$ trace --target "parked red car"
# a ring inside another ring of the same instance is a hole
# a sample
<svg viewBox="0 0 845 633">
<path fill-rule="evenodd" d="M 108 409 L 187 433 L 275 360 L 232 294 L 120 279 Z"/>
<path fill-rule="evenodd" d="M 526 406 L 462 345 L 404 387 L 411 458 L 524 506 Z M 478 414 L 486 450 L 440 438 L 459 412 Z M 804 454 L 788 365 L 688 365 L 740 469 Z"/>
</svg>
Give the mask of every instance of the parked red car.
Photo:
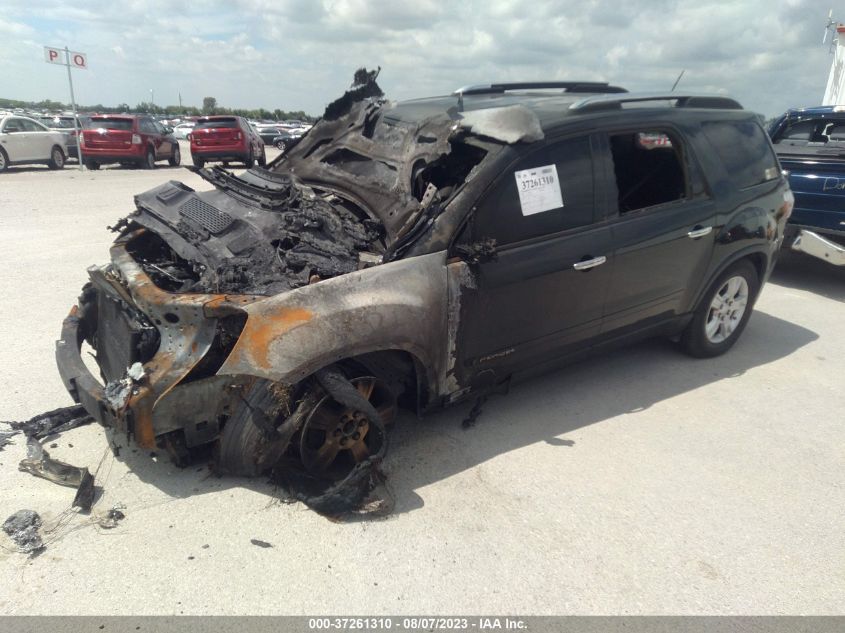
<svg viewBox="0 0 845 633">
<path fill-rule="evenodd" d="M 85 166 L 90 169 L 99 169 L 100 165 L 110 163 L 119 163 L 125 166 L 134 164 L 146 169 L 154 169 L 156 161 L 167 160 L 171 166 L 178 166 L 181 161 L 179 144 L 170 130 L 148 116 L 138 115 L 94 115 L 86 122 L 82 134 L 81 149 Z"/>
<path fill-rule="evenodd" d="M 251 168 L 257 161 L 260 166 L 266 166 L 266 156 L 262 139 L 245 118 L 237 116 L 206 116 L 198 119 L 194 128 L 188 136 L 194 165 L 198 168 L 202 168 L 210 160 L 243 162 L 247 168 Z"/>
</svg>

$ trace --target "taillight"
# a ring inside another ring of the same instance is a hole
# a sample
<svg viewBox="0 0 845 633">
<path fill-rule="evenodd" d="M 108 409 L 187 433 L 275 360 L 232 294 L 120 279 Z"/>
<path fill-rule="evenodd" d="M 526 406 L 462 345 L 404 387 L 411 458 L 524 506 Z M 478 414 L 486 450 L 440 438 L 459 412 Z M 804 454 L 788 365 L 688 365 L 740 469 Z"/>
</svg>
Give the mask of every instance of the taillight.
<svg viewBox="0 0 845 633">
<path fill-rule="evenodd" d="M 85 139 L 84 132 L 80 132 L 79 137 L 79 142 L 80 146 L 84 147 L 85 145 Z"/>
<path fill-rule="evenodd" d="M 142 142 L 141 136 L 137 134 L 133 134 L 131 140 L 132 144 L 141 144 Z"/>
<path fill-rule="evenodd" d="M 241 132 L 239 131 L 237 134 L 237 140 L 242 140 L 243 136 Z"/>
</svg>

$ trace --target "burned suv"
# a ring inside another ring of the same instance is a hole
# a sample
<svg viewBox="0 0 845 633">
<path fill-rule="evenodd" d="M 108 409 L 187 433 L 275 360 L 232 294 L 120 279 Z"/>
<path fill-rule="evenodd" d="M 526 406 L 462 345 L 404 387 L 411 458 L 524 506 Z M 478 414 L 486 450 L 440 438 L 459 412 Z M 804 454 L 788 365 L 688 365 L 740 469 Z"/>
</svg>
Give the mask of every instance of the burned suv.
<svg viewBox="0 0 845 633">
<path fill-rule="evenodd" d="M 420 413 L 493 390 L 578 357 L 582 352 L 646 336 L 675 336 L 686 351 L 701 358 L 722 354 L 736 342 L 770 273 L 793 200 L 759 119 L 728 97 L 636 95 L 603 83 L 567 82 L 473 86 L 447 96 L 394 103 L 383 100 L 373 74 L 358 72 L 353 88 L 332 104 L 309 132 L 269 166 L 234 175 L 219 167 L 197 171 L 213 188 L 199 192 L 173 180 L 136 197 L 136 209 L 118 225 L 110 263 L 90 268 L 90 281 L 65 322 L 56 353 L 67 390 L 98 420 L 131 436 L 142 448 L 165 448 L 178 463 L 186 462 L 195 448 L 213 443 L 219 471 L 251 475 L 282 465 L 333 483 L 362 477 L 385 454 L 386 428 L 401 405 Z M 102 381 L 94 377 L 81 360 L 82 345 L 94 350 Z"/>
</svg>

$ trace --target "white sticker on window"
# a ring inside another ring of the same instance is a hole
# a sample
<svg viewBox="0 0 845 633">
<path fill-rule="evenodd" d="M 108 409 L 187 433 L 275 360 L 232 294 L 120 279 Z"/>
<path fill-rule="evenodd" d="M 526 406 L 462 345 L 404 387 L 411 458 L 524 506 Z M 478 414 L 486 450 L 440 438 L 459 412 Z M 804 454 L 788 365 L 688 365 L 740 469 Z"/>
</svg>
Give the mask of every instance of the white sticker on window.
<svg viewBox="0 0 845 633">
<path fill-rule="evenodd" d="M 518 190 L 522 214 L 526 216 L 563 207 L 562 195 L 555 164 L 514 172 Z"/>
</svg>

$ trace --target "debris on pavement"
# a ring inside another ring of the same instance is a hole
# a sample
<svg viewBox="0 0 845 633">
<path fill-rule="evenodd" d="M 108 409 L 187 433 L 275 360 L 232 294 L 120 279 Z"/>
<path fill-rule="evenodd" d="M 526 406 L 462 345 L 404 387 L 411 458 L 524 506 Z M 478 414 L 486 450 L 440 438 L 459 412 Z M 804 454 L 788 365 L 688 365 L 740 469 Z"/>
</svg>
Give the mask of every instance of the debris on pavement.
<svg viewBox="0 0 845 633">
<path fill-rule="evenodd" d="M 474 405 L 462 422 L 462 429 L 468 429 L 474 426 L 478 418 L 482 412 L 482 408 L 486 400 L 486 396 L 482 396 L 477 399 Z"/>
<path fill-rule="evenodd" d="M 251 539 L 250 540 L 251 544 L 255 545 L 262 548 L 272 548 L 273 546 L 271 543 L 257 539 L 253 538 Z"/>
<path fill-rule="evenodd" d="M 3 525 L 3 530 L 16 544 L 21 552 L 26 553 L 34 553 L 43 549 L 44 545 L 39 530 L 42 525 L 41 517 L 35 511 L 23 509 L 18 511 L 7 518 Z"/>
<path fill-rule="evenodd" d="M 0 431 L 0 450 L 2 450 L 4 446 L 9 445 L 11 437 L 21 432 L 17 430 L 13 430 L 11 431 Z"/>
<path fill-rule="evenodd" d="M 97 520 L 97 525 L 104 529 L 112 529 L 117 527 L 118 523 L 124 519 L 125 519 L 125 514 L 122 510 L 126 510 L 126 506 L 122 504 L 116 504 L 104 515 Z"/>
<path fill-rule="evenodd" d="M 19 464 L 19 470 L 48 480 L 60 485 L 77 488 L 77 492 L 72 505 L 79 508 L 84 512 L 90 511 L 94 496 L 94 479 L 88 469 L 74 466 L 58 460 L 52 459 L 49 454 L 37 440 L 31 436 L 27 442 L 27 456 Z"/>
<path fill-rule="evenodd" d="M 14 421 L 4 422 L 16 431 L 21 431 L 28 437 L 41 439 L 73 429 L 93 422 L 93 419 L 80 404 L 49 411 L 38 415 L 26 421 Z"/>
</svg>

